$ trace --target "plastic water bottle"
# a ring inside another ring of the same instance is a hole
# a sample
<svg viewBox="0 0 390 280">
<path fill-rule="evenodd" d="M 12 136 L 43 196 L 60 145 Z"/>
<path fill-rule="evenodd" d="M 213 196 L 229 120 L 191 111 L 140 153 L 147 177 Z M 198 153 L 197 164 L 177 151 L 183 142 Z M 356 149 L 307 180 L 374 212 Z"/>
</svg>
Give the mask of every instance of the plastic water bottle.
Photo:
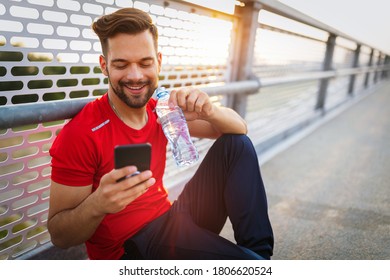
<svg viewBox="0 0 390 280">
<path fill-rule="evenodd" d="M 163 87 L 161 87 L 156 89 L 157 99 L 156 111 L 163 129 L 164 134 L 167 138 L 173 153 L 173 158 L 178 166 L 186 166 L 195 163 L 198 159 L 198 153 L 196 148 L 191 139 L 185 117 L 180 107 L 176 106 L 174 108 L 170 108 L 168 102 L 170 93 Z"/>
</svg>

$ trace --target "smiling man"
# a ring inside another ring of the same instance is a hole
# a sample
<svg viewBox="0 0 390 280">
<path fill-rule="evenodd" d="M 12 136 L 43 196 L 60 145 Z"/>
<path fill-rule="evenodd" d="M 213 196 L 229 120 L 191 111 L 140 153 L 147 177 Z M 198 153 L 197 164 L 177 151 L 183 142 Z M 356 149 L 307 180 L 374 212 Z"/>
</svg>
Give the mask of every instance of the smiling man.
<svg viewBox="0 0 390 280">
<path fill-rule="evenodd" d="M 206 93 L 194 88 L 183 88 L 171 91 L 170 104 L 181 106 L 186 117 L 191 135 L 197 137 L 217 138 L 193 178 L 188 182 L 178 200 L 171 204 L 162 181 L 165 169 L 167 141 L 154 111 L 157 102 L 151 96 L 157 87 L 163 54 L 157 52 L 158 38 L 157 29 L 147 13 L 131 8 L 125 8 L 97 20 L 92 26 L 101 41 L 103 54 L 100 58 L 102 73 L 108 77 L 109 87 L 106 94 L 85 106 L 83 110 L 65 126 L 54 142 L 50 152 L 52 159 L 52 177 L 48 226 L 53 244 L 63 248 L 74 246 L 85 242 L 90 259 L 268 259 L 272 255 L 273 243 L 272 229 L 268 217 L 266 196 L 255 151 L 246 133 L 246 122 L 232 109 L 214 106 Z M 137 166 L 129 166 L 115 170 L 113 152 L 115 145 L 147 143 L 152 145 L 151 168 L 135 176 L 128 176 L 137 170 Z M 218 235 L 229 215 L 233 225 L 237 245 Z M 121 177 L 128 178 L 118 182 Z"/>
</svg>

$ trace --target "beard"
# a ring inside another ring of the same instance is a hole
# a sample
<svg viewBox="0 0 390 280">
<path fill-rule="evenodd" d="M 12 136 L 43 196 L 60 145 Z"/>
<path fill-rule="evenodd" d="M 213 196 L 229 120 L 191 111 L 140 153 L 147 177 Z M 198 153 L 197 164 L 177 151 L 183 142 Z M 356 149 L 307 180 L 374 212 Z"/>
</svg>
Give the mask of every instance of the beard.
<svg viewBox="0 0 390 280">
<path fill-rule="evenodd" d="M 148 80 L 141 81 L 135 82 L 129 82 L 119 81 L 116 87 L 112 84 L 109 75 L 108 78 L 110 84 L 113 91 L 118 97 L 118 98 L 126 104 L 131 108 L 139 109 L 140 108 L 144 107 L 148 102 L 154 93 L 156 87 L 158 86 L 152 84 L 152 81 Z M 132 95 L 130 96 L 125 93 L 125 87 L 142 87 L 140 86 L 144 86 L 148 87 L 148 91 L 146 93 L 138 95 Z"/>
</svg>

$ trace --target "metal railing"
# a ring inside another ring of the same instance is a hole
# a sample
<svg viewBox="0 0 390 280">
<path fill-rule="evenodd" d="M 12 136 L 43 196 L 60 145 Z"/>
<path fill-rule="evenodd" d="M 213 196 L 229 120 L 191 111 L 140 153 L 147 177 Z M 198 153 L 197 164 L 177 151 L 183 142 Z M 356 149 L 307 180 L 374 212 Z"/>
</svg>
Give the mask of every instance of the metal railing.
<svg viewBox="0 0 390 280">
<path fill-rule="evenodd" d="M 250 136 L 258 147 L 265 145 L 272 137 L 280 139 L 280 135 L 324 114 L 339 104 L 389 77 L 390 65 L 389 55 L 384 53 L 276 1 L 267 0 L 243 1 L 237 7 L 233 16 L 179 1 L 103 1 L 89 2 L 61 0 L 56 3 L 49 0 L 38 1 L 26 1 L 0 3 L 0 25 L 9 24 L 7 28 L 0 26 L 0 136 L 0 259 L 27 258 L 51 246 L 46 226 L 50 180 L 50 158 L 48 151 L 54 139 L 68 119 L 72 118 L 86 103 L 105 93 L 108 82 L 99 70 L 96 58 L 100 52 L 97 39 L 90 31 L 89 25 L 95 17 L 126 5 L 132 5 L 146 10 L 154 17 L 161 32 L 160 49 L 167 58 L 159 82 L 169 88 L 189 85 L 200 87 L 213 97 L 213 101 L 233 108 L 248 120 Z M 311 60 L 293 60 L 289 52 L 294 52 L 298 58 L 298 49 L 291 50 L 285 45 L 279 57 L 285 57 L 283 63 L 264 62 L 262 46 L 275 46 L 279 43 L 263 40 L 263 36 L 271 39 L 296 40 L 303 49 L 315 42 L 315 57 Z M 324 39 L 284 28 L 276 24 L 261 21 L 263 10 L 303 24 L 326 34 Z M 176 170 L 172 160 L 168 159 L 166 180 L 185 178 L 177 175 L 192 170 Z M 202 156 L 206 153 L 211 141 L 199 138 L 196 142 Z M 206 31 L 203 24 L 213 33 L 221 34 L 220 39 L 206 39 L 200 35 Z M 339 43 L 337 38 L 343 38 L 352 43 L 352 47 Z"/>
<path fill-rule="evenodd" d="M 343 76 L 354 76 L 360 74 L 364 74 L 380 72 L 383 73 L 390 70 L 390 65 L 381 65 L 377 66 L 367 66 L 344 69 L 312 72 L 284 77 L 275 77 L 231 82 L 222 86 L 206 87 L 199 87 L 211 96 L 223 95 L 228 96 L 241 95 L 245 96 L 256 93 L 262 88 L 285 84 L 335 78 Z M 73 100 L 55 101 L 48 103 L 40 103 L 28 104 L 17 106 L 7 106 L 0 108 L 2 112 L 0 116 L 0 129 L 4 129 L 26 125 L 68 119 L 73 117 L 88 103 L 96 98 L 84 98 Z M 240 111 L 241 115 L 245 116 L 245 110 L 240 110 L 236 107 L 236 111 Z"/>
</svg>

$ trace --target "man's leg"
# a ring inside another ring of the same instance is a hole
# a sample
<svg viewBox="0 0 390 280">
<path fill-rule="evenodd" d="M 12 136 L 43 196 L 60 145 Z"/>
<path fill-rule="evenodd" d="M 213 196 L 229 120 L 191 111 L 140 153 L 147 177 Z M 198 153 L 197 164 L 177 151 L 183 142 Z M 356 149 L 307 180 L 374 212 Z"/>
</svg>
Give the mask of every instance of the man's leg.
<svg viewBox="0 0 390 280">
<path fill-rule="evenodd" d="M 244 135 L 224 135 L 214 143 L 192 179 L 188 183 L 171 210 L 180 211 L 187 209 L 195 224 L 219 235 L 228 215 L 232 223 L 237 244 L 251 250 L 268 259 L 272 254 L 273 246 L 273 232 L 268 216 L 267 201 L 256 152 L 249 138 Z"/>
<path fill-rule="evenodd" d="M 267 212 L 267 203 L 264 188 L 259 169 L 257 157 L 251 142 L 245 135 L 225 135 L 218 139 L 211 148 L 195 174 L 168 212 L 151 223 L 124 244 L 130 251 L 136 249 L 144 259 L 257 259 L 268 258 L 272 255 L 273 243 L 273 235 Z M 235 238 L 239 246 L 223 238 L 219 234 L 226 221 L 228 214 L 232 222 L 235 233 Z M 252 253 L 250 249 L 262 256 Z"/>
<path fill-rule="evenodd" d="M 125 248 L 131 247 L 133 243 L 141 255 L 146 259 L 172 259 L 209 260 L 213 259 L 236 260 L 258 260 L 263 258 L 250 250 L 239 246 L 213 232 L 198 226 L 194 222 L 188 211 L 178 210 L 174 205 L 169 212 L 148 225 L 138 234 L 131 239 L 131 243 L 125 242 Z"/>
</svg>

